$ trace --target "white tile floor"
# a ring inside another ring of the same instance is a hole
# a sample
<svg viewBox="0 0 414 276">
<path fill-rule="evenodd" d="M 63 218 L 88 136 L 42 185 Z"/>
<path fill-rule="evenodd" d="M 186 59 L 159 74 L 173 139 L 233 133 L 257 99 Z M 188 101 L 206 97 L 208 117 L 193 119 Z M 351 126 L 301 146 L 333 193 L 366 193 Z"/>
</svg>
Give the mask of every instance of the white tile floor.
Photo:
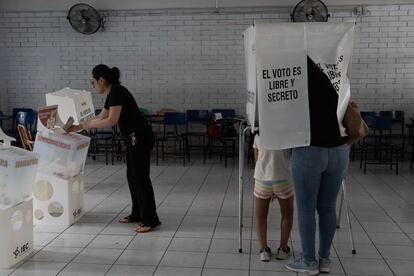
<svg viewBox="0 0 414 276">
<path fill-rule="evenodd" d="M 285 276 L 297 274 L 284 270 L 284 261 L 259 262 L 257 253 L 258 245 L 253 221 L 252 170 L 247 167 L 245 177 L 243 247 L 243 253 L 238 254 L 238 169 L 236 165 L 226 168 L 218 161 L 211 161 L 204 165 L 198 160 L 193 160 L 190 166 L 184 167 L 178 161 L 152 167 L 152 176 L 159 214 L 162 224 L 156 231 L 139 235 L 133 232 L 134 225 L 118 224 L 118 219 L 130 212 L 130 200 L 124 165 L 106 166 L 98 162 L 90 162 L 86 167 L 85 202 L 87 214 L 72 227 L 57 227 L 35 226 L 35 254 L 28 261 L 16 268 L 8 270 L 0 270 L 0 275 L 144 275 L 215 275 L 281 275 Z M 384 167 L 370 169 L 366 175 L 361 174 L 357 162 L 351 164 L 347 187 L 357 254 L 352 256 L 347 222 L 343 214 L 341 227 L 335 237 L 332 253 L 333 266 L 331 275 L 414 275 L 414 170 L 410 171 L 407 164 L 403 164 L 398 177 Z M 273 250 L 277 248 L 279 211 L 275 206 L 269 214 L 269 230 L 270 244 Z M 295 219 L 295 226 L 292 234 L 293 246 L 296 253 L 301 250 Z"/>
</svg>

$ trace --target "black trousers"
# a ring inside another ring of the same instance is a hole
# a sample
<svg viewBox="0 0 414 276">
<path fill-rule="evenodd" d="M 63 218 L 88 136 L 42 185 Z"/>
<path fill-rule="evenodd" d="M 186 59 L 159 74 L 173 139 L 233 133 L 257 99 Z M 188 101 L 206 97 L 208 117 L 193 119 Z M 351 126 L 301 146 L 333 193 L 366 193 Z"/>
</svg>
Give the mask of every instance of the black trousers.
<svg viewBox="0 0 414 276">
<path fill-rule="evenodd" d="M 156 211 L 156 207 L 154 194 L 152 184 L 150 177 L 150 160 L 151 152 L 154 146 L 155 139 L 153 134 L 149 135 L 137 137 L 137 140 L 134 146 L 128 140 L 127 147 L 127 176 L 132 202 L 132 209 L 131 216 L 133 220 L 140 221 L 145 225 L 153 227 L 160 223 Z"/>
</svg>

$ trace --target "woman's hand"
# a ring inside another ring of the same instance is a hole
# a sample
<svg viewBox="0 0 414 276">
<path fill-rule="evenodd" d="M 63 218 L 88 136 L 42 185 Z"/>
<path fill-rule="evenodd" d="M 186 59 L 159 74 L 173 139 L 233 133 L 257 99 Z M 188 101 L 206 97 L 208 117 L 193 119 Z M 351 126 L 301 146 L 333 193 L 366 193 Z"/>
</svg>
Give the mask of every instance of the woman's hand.
<svg viewBox="0 0 414 276">
<path fill-rule="evenodd" d="M 82 130 L 83 128 L 81 124 L 79 125 L 73 125 L 67 130 L 68 134 L 70 132 L 77 132 Z"/>
</svg>

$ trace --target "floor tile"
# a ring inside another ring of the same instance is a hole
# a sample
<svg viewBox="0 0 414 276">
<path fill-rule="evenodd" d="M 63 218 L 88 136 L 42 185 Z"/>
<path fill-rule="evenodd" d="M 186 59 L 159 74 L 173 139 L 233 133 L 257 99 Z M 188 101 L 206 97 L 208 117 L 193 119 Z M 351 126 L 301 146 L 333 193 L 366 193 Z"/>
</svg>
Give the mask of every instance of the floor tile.
<svg viewBox="0 0 414 276">
<path fill-rule="evenodd" d="M 102 264 L 109 264 L 111 265 L 116 261 L 123 251 L 124 250 L 118 249 L 104 249 L 106 250 L 91 248 L 86 248 L 75 258 L 73 262 L 76 263 L 81 263 Z"/>
<path fill-rule="evenodd" d="M 173 239 L 168 249 L 168 250 L 173 251 L 186 251 L 203 252 L 207 252 L 209 248 L 211 240 L 210 239 L 192 238 L 178 238 L 178 237 Z"/>
<path fill-rule="evenodd" d="M 78 275 L 103 276 L 109 270 L 111 266 L 110 265 L 96 264 L 73 263 L 70 263 L 62 272 L 57 275 L 62 276 L 80 276 Z"/>
<path fill-rule="evenodd" d="M 207 253 L 203 252 L 193 252 L 171 251 L 167 251 L 165 255 L 163 257 L 160 264 L 161 266 L 182 267 L 191 267 L 202 268 L 205 261 L 205 260 Z"/>
<path fill-rule="evenodd" d="M 42 276 L 57 275 L 58 272 L 64 267 L 65 267 L 66 263 L 52 262 L 46 262 L 30 261 L 25 263 L 12 273 L 11 275 L 16 276 Z"/>
<path fill-rule="evenodd" d="M 154 266 L 158 265 L 160 261 L 164 254 L 164 251 L 149 251 L 129 250 L 125 250 L 116 262 L 116 264 L 121 265 L 143 265 Z"/>
<path fill-rule="evenodd" d="M 207 257 L 207 259 L 205 265 L 206 268 L 213 268 L 234 269 L 238 269 L 245 270 L 249 269 L 249 255 L 247 254 L 239 254 L 217 253 L 209 253 Z"/>
<path fill-rule="evenodd" d="M 159 266 L 153 275 L 156 276 L 194 276 L 201 275 L 201 273 L 202 269 L 200 268 L 177 267 L 167 267 Z"/>
<path fill-rule="evenodd" d="M 34 261 L 55 262 L 61 262 L 66 263 L 71 261 L 82 249 L 82 248 L 60 247 L 55 247 L 49 246 L 44 248 L 40 251 L 35 254 L 35 255 L 30 259 Z"/>
<path fill-rule="evenodd" d="M 114 265 L 109 271 L 106 275 L 111 276 L 145 276 L 152 275 L 155 270 L 156 266 L 138 266 L 118 265 Z"/>
</svg>

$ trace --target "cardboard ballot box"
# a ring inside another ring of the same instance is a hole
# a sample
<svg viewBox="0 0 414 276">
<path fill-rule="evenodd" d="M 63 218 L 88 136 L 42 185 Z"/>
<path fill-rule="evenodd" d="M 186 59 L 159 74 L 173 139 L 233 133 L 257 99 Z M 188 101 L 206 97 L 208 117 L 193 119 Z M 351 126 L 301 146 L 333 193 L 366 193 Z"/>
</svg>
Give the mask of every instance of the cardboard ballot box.
<svg viewBox="0 0 414 276">
<path fill-rule="evenodd" d="M 70 116 L 74 118 L 74 124 L 78 124 L 83 121 L 95 117 L 91 93 L 87 91 L 83 90 L 84 91 L 68 88 L 64 88 L 64 89 L 54 92 L 46 94 L 46 102 L 48 106 L 53 105 L 58 105 L 58 112 L 60 117 L 63 122 L 66 122 Z"/>
<path fill-rule="evenodd" d="M 82 172 L 87 155 L 90 139 L 91 138 L 75 133 L 66 133 L 61 129 L 50 130 L 38 131 L 35 139 L 34 152 L 39 153 L 39 172 L 64 177 L 72 177 Z"/>
<path fill-rule="evenodd" d="M 33 208 L 34 224 L 52 225 L 64 225 L 68 226 L 72 224 L 82 217 L 84 204 L 83 200 L 84 194 L 84 178 L 82 173 L 72 177 L 67 178 L 63 178 L 38 172 L 36 178 L 33 190 Z"/>
<path fill-rule="evenodd" d="M 32 188 L 37 170 L 38 164 L 38 155 L 35 153 L 11 146 L 7 146 L 1 143 L 0 144 L 0 208 L 6 208 L 21 202 L 26 199 L 30 198 L 32 193 Z"/>
<path fill-rule="evenodd" d="M 28 258 L 33 251 L 33 208 L 32 210 L 33 202 L 31 198 L 30 200 L 23 201 L 11 207 L 5 208 L 0 208 L 0 268 L 9 268 Z"/>
</svg>

